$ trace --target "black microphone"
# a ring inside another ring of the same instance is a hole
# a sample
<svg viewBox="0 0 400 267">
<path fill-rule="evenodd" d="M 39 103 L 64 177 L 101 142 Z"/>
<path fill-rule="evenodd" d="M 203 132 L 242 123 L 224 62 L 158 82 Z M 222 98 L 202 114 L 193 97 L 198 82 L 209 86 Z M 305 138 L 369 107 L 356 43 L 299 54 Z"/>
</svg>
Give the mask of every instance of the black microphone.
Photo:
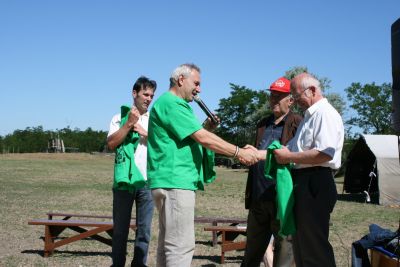
<svg viewBox="0 0 400 267">
<path fill-rule="evenodd" d="M 218 125 L 219 123 L 212 113 L 201 99 L 198 95 L 195 95 L 193 99 L 200 107 L 207 116 L 211 119 L 214 124 Z"/>
</svg>

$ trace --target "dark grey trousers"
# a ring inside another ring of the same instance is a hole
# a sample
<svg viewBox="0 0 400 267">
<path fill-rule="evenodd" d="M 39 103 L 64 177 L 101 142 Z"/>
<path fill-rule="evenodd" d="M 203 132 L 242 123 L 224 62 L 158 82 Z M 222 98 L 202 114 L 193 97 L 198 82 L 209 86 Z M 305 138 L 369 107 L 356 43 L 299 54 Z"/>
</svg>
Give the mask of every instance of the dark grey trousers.
<svg viewBox="0 0 400 267">
<path fill-rule="evenodd" d="M 245 253 L 244 258 L 241 265 L 243 267 L 259 267 L 269 243 L 272 234 L 276 234 L 279 230 L 279 223 L 276 219 L 276 208 L 275 201 L 252 201 L 249 211 L 247 225 L 247 236 Z"/>
<path fill-rule="evenodd" d="M 330 214 L 333 210 L 337 199 L 337 193 L 331 169 L 327 168 L 309 168 L 309 170 L 292 170 L 292 175 L 295 186 L 294 188 L 295 200 L 295 212 L 296 226 L 297 230 L 293 241 L 296 267 L 331 267 L 336 266 L 335 263 L 334 253 L 331 245 L 328 240 L 329 236 L 329 228 Z"/>
</svg>

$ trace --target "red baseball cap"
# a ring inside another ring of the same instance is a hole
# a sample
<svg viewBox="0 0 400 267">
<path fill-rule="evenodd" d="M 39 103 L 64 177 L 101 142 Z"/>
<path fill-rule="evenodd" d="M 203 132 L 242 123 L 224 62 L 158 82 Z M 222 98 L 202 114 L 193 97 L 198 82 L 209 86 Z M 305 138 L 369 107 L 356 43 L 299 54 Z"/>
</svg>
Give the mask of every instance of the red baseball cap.
<svg viewBox="0 0 400 267">
<path fill-rule="evenodd" d="M 282 77 L 278 79 L 270 85 L 270 90 L 272 91 L 276 91 L 286 93 L 290 93 L 290 80 L 287 79 L 283 77 Z"/>
</svg>

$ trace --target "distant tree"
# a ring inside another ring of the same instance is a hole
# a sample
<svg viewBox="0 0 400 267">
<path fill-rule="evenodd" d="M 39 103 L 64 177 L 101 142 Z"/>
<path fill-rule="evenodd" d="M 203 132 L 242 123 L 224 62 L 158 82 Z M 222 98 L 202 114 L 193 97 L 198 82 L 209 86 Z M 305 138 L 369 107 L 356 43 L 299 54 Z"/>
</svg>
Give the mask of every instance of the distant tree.
<svg viewBox="0 0 400 267">
<path fill-rule="evenodd" d="M 392 88 L 390 83 L 384 83 L 381 85 L 377 85 L 374 83 L 362 85 L 359 83 L 352 83 L 351 86 L 345 89 L 348 99 L 351 103 L 350 107 L 355 110 L 357 114 L 346 121 L 347 124 L 360 127 L 365 133 L 382 134 L 386 134 L 393 133 L 391 127 L 391 114 L 392 110 L 391 103 Z"/>
<path fill-rule="evenodd" d="M 259 112 L 258 116 L 253 115 L 267 102 L 267 97 L 265 93 L 261 91 L 256 91 L 243 86 L 241 86 L 230 83 L 231 91 L 230 97 L 221 99 L 219 103 L 219 108 L 216 110 L 217 114 L 221 119 L 221 124 L 217 131 L 217 133 L 223 138 L 228 141 L 236 144 L 242 146 L 249 143 L 253 144 L 255 126 L 260 116 L 263 116 L 262 112 Z"/>
</svg>

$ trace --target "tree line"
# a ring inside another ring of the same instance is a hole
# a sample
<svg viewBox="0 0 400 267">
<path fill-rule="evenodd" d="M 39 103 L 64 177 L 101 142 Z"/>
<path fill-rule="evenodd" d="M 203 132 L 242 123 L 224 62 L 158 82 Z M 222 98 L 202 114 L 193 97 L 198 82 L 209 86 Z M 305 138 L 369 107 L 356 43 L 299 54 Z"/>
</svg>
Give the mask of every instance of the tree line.
<svg viewBox="0 0 400 267">
<path fill-rule="evenodd" d="M 345 91 L 349 104 L 348 108 L 346 102 L 339 93 L 329 93 L 330 81 L 327 77 L 319 77 L 314 74 L 320 82 L 324 95 L 343 117 L 346 130 L 344 154 L 347 153 L 356 137 L 353 127 L 360 129 L 363 133 L 374 134 L 393 134 L 394 132 L 391 127 L 391 114 L 392 110 L 391 83 L 385 83 L 378 85 L 373 82 L 369 84 L 352 83 Z M 220 99 L 216 113 L 221 119 L 221 124 L 216 133 L 224 139 L 240 146 L 247 144 L 254 144 L 256 125 L 259 120 L 271 114 L 268 106 L 269 94 L 267 88 L 255 90 L 242 85 L 230 83 L 230 96 Z M 106 151 L 106 131 L 94 131 L 90 127 L 83 131 L 77 128 L 72 130 L 69 127 L 54 131 L 45 131 L 41 125 L 37 127 L 28 127 L 24 130 L 16 130 L 11 134 L 4 137 L 0 136 L 0 153 L 18 153 L 41 152 L 47 151 L 48 143 L 50 139 L 58 137 L 63 140 L 66 147 L 83 152 Z M 303 72 L 308 72 L 307 67 L 295 67 L 285 72 L 284 76 L 289 79 Z M 295 108 L 295 112 L 301 113 L 301 111 Z"/>
<path fill-rule="evenodd" d="M 92 152 L 101 152 L 105 150 L 107 132 L 103 131 L 96 131 L 90 128 L 90 127 L 83 131 L 78 128 L 72 129 L 68 127 L 54 131 L 47 130 L 45 131 L 42 126 L 28 127 L 23 130 L 16 130 L 11 134 L 7 135 L 4 137 L 0 136 L 0 153 L 23 153 L 46 152 L 48 151 L 48 144 L 51 139 L 57 138 L 62 139 L 67 151 Z"/>
</svg>

